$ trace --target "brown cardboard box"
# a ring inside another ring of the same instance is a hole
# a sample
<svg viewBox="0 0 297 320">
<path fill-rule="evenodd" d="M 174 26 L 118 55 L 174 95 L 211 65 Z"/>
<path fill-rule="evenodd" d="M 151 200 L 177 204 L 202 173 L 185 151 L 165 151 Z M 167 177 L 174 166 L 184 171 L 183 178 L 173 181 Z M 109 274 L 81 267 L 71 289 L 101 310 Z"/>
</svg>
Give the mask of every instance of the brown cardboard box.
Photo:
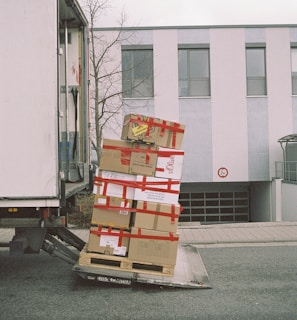
<svg viewBox="0 0 297 320">
<path fill-rule="evenodd" d="M 162 178 L 181 179 L 184 155 L 184 151 L 173 149 L 138 143 L 133 143 L 125 141 L 119 140 L 104 139 L 103 143 L 101 159 L 100 160 L 100 169 L 109 171 L 142 175 L 159 177 Z"/>
<path fill-rule="evenodd" d="M 94 205 L 92 217 L 92 224 L 116 227 L 117 228 L 129 228 L 130 226 L 131 211 L 132 205 L 132 200 L 122 199 L 123 198 L 110 197 L 95 195 Z"/>
<path fill-rule="evenodd" d="M 142 115 L 129 114 L 125 116 L 123 125 L 121 138 L 124 140 L 142 141 L 148 143 L 152 143 L 164 147 L 177 149 L 181 149 L 185 126 L 181 124 L 170 121 L 164 120 L 157 118 L 149 117 Z"/>
<path fill-rule="evenodd" d="M 151 202 L 137 201 L 136 213 L 134 219 L 134 227 L 137 227 L 145 229 L 151 229 L 159 231 L 176 232 L 178 224 L 178 219 L 180 212 L 180 205 L 173 205 L 157 203 Z"/>
<path fill-rule="evenodd" d="M 91 226 L 90 230 L 89 239 L 87 246 L 87 251 L 90 252 L 103 253 L 101 254 L 112 255 L 124 256 L 127 254 L 129 245 L 129 234 L 131 233 L 125 230 L 121 230 L 110 228 L 106 228 L 99 226 Z"/>
<path fill-rule="evenodd" d="M 164 232 L 146 229 L 132 228 L 131 231 L 131 237 L 129 247 L 128 258 L 132 260 L 141 262 L 146 262 L 158 265 L 176 265 L 176 260 L 178 245 L 178 241 L 179 235 L 175 233 Z M 136 236 L 135 238 L 132 236 Z"/>
<path fill-rule="evenodd" d="M 156 168 L 157 160 L 157 147 L 155 146 L 137 143 L 132 143 L 120 140 L 104 139 L 103 144 L 102 150 L 102 154 L 100 160 L 100 169 L 103 170 L 111 171 L 134 174 L 139 174 L 151 176 L 154 176 Z M 150 152 L 150 150 L 154 151 L 156 152 Z"/>
</svg>

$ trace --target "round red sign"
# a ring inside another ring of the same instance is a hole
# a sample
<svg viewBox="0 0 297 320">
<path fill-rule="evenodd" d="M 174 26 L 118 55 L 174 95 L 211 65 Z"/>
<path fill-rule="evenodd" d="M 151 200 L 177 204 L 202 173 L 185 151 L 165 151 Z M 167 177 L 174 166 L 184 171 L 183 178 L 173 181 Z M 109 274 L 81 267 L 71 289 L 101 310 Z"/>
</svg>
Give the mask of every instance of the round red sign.
<svg viewBox="0 0 297 320">
<path fill-rule="evenodd" d="M 226 178 L 228 175 L 228 169 L 224 167 L 222 167 L 218 169 L 218 176 L 221 178 Z"/>
</svg>

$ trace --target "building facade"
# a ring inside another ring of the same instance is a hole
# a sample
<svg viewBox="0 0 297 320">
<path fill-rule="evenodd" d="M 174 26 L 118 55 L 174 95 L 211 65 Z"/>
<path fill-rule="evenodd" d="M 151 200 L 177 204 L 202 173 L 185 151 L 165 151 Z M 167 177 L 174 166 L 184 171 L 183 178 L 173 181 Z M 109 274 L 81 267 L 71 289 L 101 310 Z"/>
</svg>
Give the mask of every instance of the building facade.
<svg viewBox="0 0 297 320">
<path fill-rule="evenodd" d="M 271 25 L 267 26 L 243 26 L 132 28 L 124 30 L 121 44 L 114 48 L 114 63 L 120 63 L 122 68 L 122 88 L 124 105 L 122 113 L 138 113 L 179 122 L 186 125 L 183 147 L 185 155 L 180 201 L 184 209 L 179 221 L 198 221 L 202 223 L 219 223 L 284 220 L 277 197 L 282 191 L 278 190 L 275 165 L 276 161 L 283 161 L 283 152 L 277 139 L 297 131 L 297 25 Z M 96 32 L 109 38 L 118 33 L 117 29 L 96 29 Z"/>
</svg>

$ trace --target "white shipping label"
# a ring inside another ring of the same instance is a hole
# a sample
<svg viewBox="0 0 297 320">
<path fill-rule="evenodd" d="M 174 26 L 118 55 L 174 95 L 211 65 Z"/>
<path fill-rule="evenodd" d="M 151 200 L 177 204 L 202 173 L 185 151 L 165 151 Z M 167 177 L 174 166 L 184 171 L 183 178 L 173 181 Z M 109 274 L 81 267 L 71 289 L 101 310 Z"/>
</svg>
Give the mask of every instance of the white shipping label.
<svg viewBox="0 0 297 320">
<path fill-rule="evenodd" d="M 119 247 L 114 247 L 114 255 L 125 256 L 126 254 L 127 248 L 123 246 Z"/>
<path fill-rule="evenodd" d="M 121 215 L 126 215 L 126 217 L 129 213 L 129 211 L 125 210 L 120 210 L 119 213 Z"/>
<path fill-rule="evenodd" d="M 98 204 L 106 205 L 107 201 L 106 198 L 98 198 L 98 202 L 97 200 Z"/>
<path fill-rule="evenodd" d="M 99 246 L 103 246 L 104 247 L 108 246 L 114 248 L 118 246 L 119 238 L 119 236 L 113 236 L 105 235 L 101 235 L 100 238 Z"/>
<path fill-rule="evenodd" d="M 99 245 L 104 247 L 108 247 L 107 246 L 114 248 L 113 253 L 114 255 L 125 256 L 126 254 L 127 248 L 124 246 L 118 246 L 119 237 L 117 236 L 101 235 L 100 237 L 100 241 Z"/>
</svg>

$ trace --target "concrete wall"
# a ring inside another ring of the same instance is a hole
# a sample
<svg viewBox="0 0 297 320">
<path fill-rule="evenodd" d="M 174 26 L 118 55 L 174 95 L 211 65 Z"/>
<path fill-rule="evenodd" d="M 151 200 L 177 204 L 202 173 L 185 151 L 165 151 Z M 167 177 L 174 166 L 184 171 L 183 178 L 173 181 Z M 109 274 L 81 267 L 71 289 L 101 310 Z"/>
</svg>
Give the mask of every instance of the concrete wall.
<svg viewBox="0 0 297 320">
<path fill-rule="evenodd" d="M 271 182 L 251 182 L 250 185 L 250 217 L 251 221 L 256 222 L 262 222 L 275 220 L 272 218 L 271 201 Z"/>
<path fill-rule="evenodd" d="M 282 215 L 282 221 L 297 221 L 297 185 L 295 184 L 291 184 L 282 182 L 281 196 L 282 202 L 281 201 Z"/>
</svg>

